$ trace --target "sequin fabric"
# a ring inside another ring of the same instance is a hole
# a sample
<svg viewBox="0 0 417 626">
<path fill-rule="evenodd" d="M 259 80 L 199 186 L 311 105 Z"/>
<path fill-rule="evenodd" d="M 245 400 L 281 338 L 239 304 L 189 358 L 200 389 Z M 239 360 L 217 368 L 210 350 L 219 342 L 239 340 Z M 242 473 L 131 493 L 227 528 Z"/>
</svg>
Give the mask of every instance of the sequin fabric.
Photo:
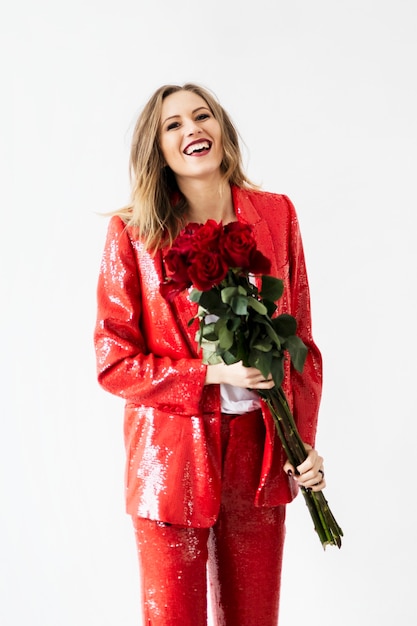
<svg viewBox="0 0 417 626">
<path fill-rule="evenodd" d="M 206 368 L 196 352 L 195 325 L 188 327 L 188 322 L 195 313 L 195 306 L 184 292 L 169 306 L 159 293 L 159 284 L 164 276 L 163 253 L 149 254 L 119 218 L 114 216 L 110 221 L 99 276 L 97 294 L 98 311 L 94 339 L 97 358 L 98 380 L 105 389 L 125 400 L 124 430 L 126 449 L 126 509 L 131 515 L 191 527 L 208 528 L 218 519 L 222 496 L 220 405 L 219 389 L 217 385 L 204 386 Z M 289 312 L 297 319 L 298 333 L 310 349 L 302 376 L 288 367 L 284 386 L 304 441 L 313 445 L 321 392 L 321 356 L 312 338 L 308 282 L 300 233 L 294 207 L 286 196 L 232 187 L 234 206 L 239 220 L 252 224 L 259 248 L 272 262 L 271 273 L 283 279 L 285 287 L 279 312 Z M 262 407 L 265 437 L 258 485 L 254 499 L 257 506 L 275 506 L 291 501 L 295 495 L 293 480 L 289 482 L 282 469 L 285 458 L 268 408 Z"/>
<path fill-rule="evenodd" d="M 257 508 L 254 504 L 262 463 L 265 429 L 261 412 L 253 411 L 239 416 L 223 415 L 221 420 L 222 464 L 222 494 L 220 510 L 216 523 L 210 528 L 188 528 L 140 518 L 134 518 L 142 585 L 144 615 L 142 623 L 154 626 L 207 626 L 206 573 L 208 569 L 212 612 L 216 626 L 277 626 L 284 534 L 285 506 Z"/>
</svg>

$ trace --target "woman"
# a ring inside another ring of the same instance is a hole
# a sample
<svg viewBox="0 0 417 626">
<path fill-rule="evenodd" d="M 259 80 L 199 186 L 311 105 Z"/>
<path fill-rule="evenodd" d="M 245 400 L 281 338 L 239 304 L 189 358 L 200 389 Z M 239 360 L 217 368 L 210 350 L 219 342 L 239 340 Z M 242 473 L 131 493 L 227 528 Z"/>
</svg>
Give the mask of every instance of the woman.
<svg viewBox="0 0 417 626">
<path fill-rule="evenodd" d="M 163 86 L 155 92 L 144 108 L 135 126 L 130 161 L 132 184 L 132 203 L 111 218 L 98 282 L 98 313 L 95 338 L 99 382 L 106 390 L 126 400 L 124 430 L 127 455 L 126 476 L 126 504 L 136 532 L 143 591 L 144 625 L 206 626 L 206 567 L 208 563 L 213 610 L 216 625 L 239 626 L 273 626 L 277 625 L 286 504 L 294 498 L 300 485 L 316 490 L 324 489 L 323 458 L 313 449 L 321 391 L 321 356 L 311 336 L 309 292 L 301 239 L 294 207 L 286 196 L 264 192 L 254 187 L 243 173 L 237 133 L 229 117 L 211 93 L 197 85 Z M 302 376 L 288 367 L 284 387 L 309 456 L 296 470 L 286 459 L 267 408 L 255 391 L 273 387 L 273 380 L 241 364 L 204 365 L 195 340 L 195 327 L 187 324 L 197 311 L 185 292 L 168 304 L 158 289 L 165 276 L 164 258 L 175 237 L 188 222 L 204 223 L 209 218 L 225 224 L 238 220 L 252 225 L 259 250 L 271 260 L 271 274 L 284 280 L 284 294 L 279 307 L 297 318 L 299 335 L 309 349 Z"/>
</svg>

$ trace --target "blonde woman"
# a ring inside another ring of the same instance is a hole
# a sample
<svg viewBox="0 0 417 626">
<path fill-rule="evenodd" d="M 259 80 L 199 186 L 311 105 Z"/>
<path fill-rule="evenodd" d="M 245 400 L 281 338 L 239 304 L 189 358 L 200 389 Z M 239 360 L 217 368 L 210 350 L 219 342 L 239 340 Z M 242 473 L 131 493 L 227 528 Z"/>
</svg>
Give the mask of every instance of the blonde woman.
<svg viewBox="0 0 417 626">
<path fill-rule="evenodd" d="M 312 339 L 309 291 L 301 237 L 294 207 L 287 196 L 266 192 L 252 185 L 243 171 L 237 133 L 228 114 L 209 90 L 193 84 L 163 86 L 154 93 L 141 112 L 133 134 L 130 162 L 132 188 L 131 203 L 111 217 L 98 282 L 98 317 L 94 336 L 99 382 L 108 391 L 125 400 L 126 508 L 134 523 L 141 571 L 144 625 L 159 626 L 207 626 L 206 572 L 208 568 L 214 619 L 218 626 L 277 626 L 286 506 L 295 496 L 300 485 L 319 491 L 325 487 L 323 460 L 314 448 L 322 378 L 320 353 Z M 168 304 L 158 289 L 166 275 L 164 259 L 177 234 L 190 222 L 204 223 L 208 218 L 225 224 L 239 220 L 252 226 L 259 250 L 271 260 L 271 273 L 284 281 L 284 295 L 279 309 L 296 317 L 299 335 L 309 349 L 302 375 L 287 367 L 284 387 L 309 455 L 296 473 L 286 459 L 266 405 L 260 401 L 256 390 L 272 388 L 272 379 L 241 363 L 204 365 L 195 340 L 195 327 L 187 324 L 197 311 L 185 292 Z"/>
</svg>

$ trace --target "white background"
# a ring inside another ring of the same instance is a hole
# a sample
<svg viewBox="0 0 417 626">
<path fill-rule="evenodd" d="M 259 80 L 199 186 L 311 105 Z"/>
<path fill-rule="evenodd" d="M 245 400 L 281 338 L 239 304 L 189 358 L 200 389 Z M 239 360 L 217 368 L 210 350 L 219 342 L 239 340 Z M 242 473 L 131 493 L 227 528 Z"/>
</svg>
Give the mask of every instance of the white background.
<svg viewBox="0 0 417 626">
<path fill-rule="evenodd" d="M 122 206 L 128 199 L 127 161 L 132 126 L 142 105 L 160 84 L 194 81 L 212 89 L 233 118 L 243 138 L 248 175 L 267 190 L 288 194 L 297 207 L 309 269 L 315 338 L 324 356 L 325 382 L 317 447 L 326 458 L 327 498 L 345 533 L 344 547 L 322 550 L 301 496 L 289 507 L 280 626 L 365 626 L 382 623 L 415 626 L 417 618 L 415 599 L 416 524 L 415 485 L 416 224 L 416 6 L 413 0 L 380 1 L 364 0 L 221 1 L 45 0 L 16 0 L 2 5 L 0 17 L 1 244 L 0 621 L 4 626 L 132 626 L 140 624 L 137 562 L 130 520 L 124 512 L 123 483 L 122 401 L 102 391 L 96 382 L 92 335 L 95 318 L 95 289 L 107 220 L 97 214 Z"/>
</svg>

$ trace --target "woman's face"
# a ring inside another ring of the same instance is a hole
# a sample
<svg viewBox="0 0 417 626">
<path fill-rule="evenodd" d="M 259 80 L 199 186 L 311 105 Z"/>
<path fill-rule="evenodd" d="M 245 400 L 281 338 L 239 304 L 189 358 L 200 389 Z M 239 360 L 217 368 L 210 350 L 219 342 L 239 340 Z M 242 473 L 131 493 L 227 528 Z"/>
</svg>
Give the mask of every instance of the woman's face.
<svg viewBox="0 0 417 626">
<path fill-rule="evenodd" d="M 223 157 L 223 150 L 220 124 L 213 116 L 205 100 L 195 93 L 183 90 L 173 93 L 165 98 L 162 105 L 160 132 L 160 146 L 166 163 L 176 175 L 177 181 L 180 185 L 182 180 L 189 179 L 208 179 L 215 174 L 220 174 L 220 167 Z"/>
</svg>

